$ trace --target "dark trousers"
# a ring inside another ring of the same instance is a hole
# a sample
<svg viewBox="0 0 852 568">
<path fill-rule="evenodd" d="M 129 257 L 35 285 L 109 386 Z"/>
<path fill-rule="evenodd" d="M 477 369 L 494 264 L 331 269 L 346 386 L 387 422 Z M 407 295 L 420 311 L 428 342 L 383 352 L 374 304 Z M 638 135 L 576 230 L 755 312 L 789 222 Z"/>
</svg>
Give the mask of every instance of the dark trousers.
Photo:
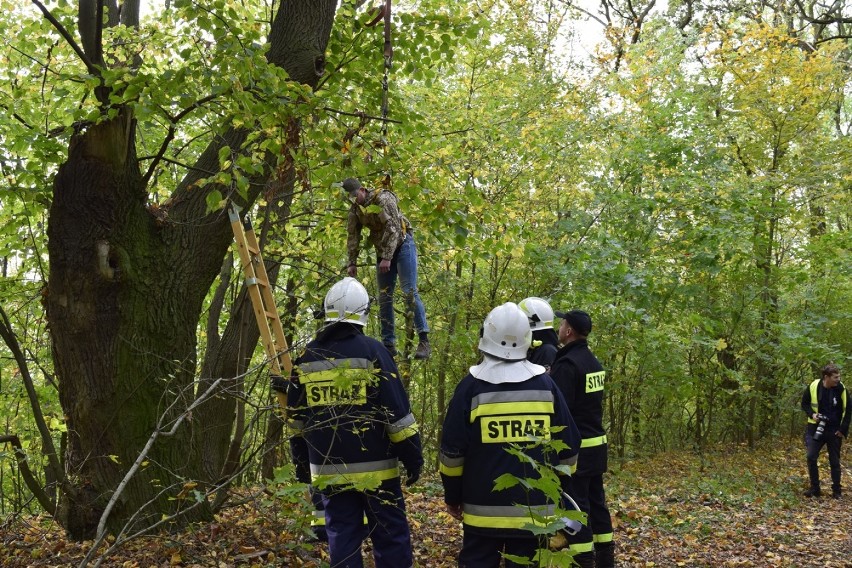
<svg viewBox="0 0 852 568">
<path fill-rule="evenodd" d="M 366 492 L 350 490 L 323 496 L 330 557 L 332 568 L 363 568 L 361 549 L 363 540 L 369 536 L 373 545 L 373 554 L 376 568 L 410 568 L 413 564 L 413 558 L 410 533 L 405 511 L 405 505 L 399 479 L 382 482 L 382 490 Z M 365 515 L 367 519 L 366 528 L 363 521 Z"/>
<path fill-rule="evenodd" d="M 602 474 L 587 476 L 572 476 L 570 480 L 570 494 L 582 511 L 588 513 L 588 523 L 575 535 L 567 537 L 574 550 L 581 552 L 592 552 L 594 543 L 603 542 L 611 542 L 613 530 L 611 516 L 606 501 Z"/>
<path fill-rule="evenodd" d="M 546 547 L 546 543 L 540 543 L 538 537 L 531 534 L 529 538 L 507 537 L 493 537 L 472 533 L 466 530 L 463 537 L 463 545 L 458 558 L 460 568 L 498 568 L 502 557 L 502 553 L 518 556 L 532 560 L 538 549 Z M 505 568 L 513 568 L 527 565 L 515 563 L 506 558 L 505 563 Z"/>
<path fill-rule="evenodd" d="M 842 437 L 836 436 L 834 432 L 830 433 L 826 432 L 819 441 L 812 438 L 816 427 L 809 427 L 806 432 L 805 439 L 807 451 L 806 457 L 807 461 L 809 478 L 811 487 L 815 489 L 820 489 L 818 461 L 819 454 L 824 445 L 827 447 L 829 463 L 832 481 L 832 490 L 836 492 L 841 491 L 841 471 L 840 456 L 842 444 Z"/>
</svg>

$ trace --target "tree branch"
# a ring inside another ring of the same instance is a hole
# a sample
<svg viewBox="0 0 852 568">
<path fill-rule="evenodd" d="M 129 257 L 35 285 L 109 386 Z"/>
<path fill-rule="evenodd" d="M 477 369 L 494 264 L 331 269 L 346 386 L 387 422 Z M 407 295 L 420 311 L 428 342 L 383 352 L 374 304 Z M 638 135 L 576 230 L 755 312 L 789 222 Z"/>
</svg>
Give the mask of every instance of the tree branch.
<svg viewBox="0 0 852 568">
<path fill-rule="evenodd" d="M 44 419 L 26 359 L 5 311 L 0 306 L 0 335 L 11 352 L 20 370 L 33 414 L 33 418 L 39 431 L 48 461 L 48 466 L 55 478 L 64 484 L 64 473 L 59 461 L 50 431 Z M 36 487 L 29 487 L 40 501 L 43 500 L 37 496 L 37 491 L 41 491 L 41 487 L 36 483 Z M 55 512 L 55 507 L 52 505 L 44 507 L 52 516 Z"/>
<path fill-rule="evenodd" d="M 92 75 L 99 77 L 101 76 L 99 68 L 94 64 L 80 47 L 70 34 L 64 27 L 39 0 L 31 0 L 38 7 L 45 17 L 54 27 L 66 41 L 78 56 Z"/>
<path fill-rule="evenodd" d="M 216 99 L 219 95 L 209 95 L 202 98 L 190 105 L 179 113 L 173 116 L 164 111 L 170 122 L 170 124 L 167 135 L 164 138 L 158 151 L 143 177 L 144 183 L 148 184 L 156 168 L 161 161 L 168 161 L 165 157 L 165 153 L 172 140 L 174 139 L 176 132 L 176 124 L 183 118 L 196 109 Z"/>
<path fill-rule="evenodd" d="M 834 17 L 830 17 L 830 15 L 834 10 L 833 6 L 823 17 L 818 18 L 810 15 L 806 10 L 801 0 L 794 0 L 796 6 L 799 10 L 802 19 L 812 24 L 827 26 L 833 24 L 852 24 L 852 17 L 841 17 L 840 12 Z"/>
<path fill-rule="evenodd" d="M 106 536 L 106 521 L 127 485 L 146 459 L 152 447 L 160 436 L 173 436 L 185 419 L 192 414 L 193 410 L 214 394 L 217 387 L 224 378 L 219 378 L 212 383 L 208 389 L 182 412 L 172 423 L 170 429 L 166 430 L 163 421 L 172 407 L 177 403 L 177 399 L 161 417 L 159 422 L 140 453 L 113 493 L 99 520 L 95 540 L 89 553 L 80 564 L 81 568 L 86 566 Z"/>
<path fill-rule="evenodd" d="M 25 484 L 42 507 L 49 515 L 54 516 L 56 511 L 55 504 L 43 489 L 29 467 L 27 456 L 22 447 L 19 437 L 16 435 L 2 435 L 0 438 L 0 444 L 5 443 L 9 443 L 13 446 L 19 472 L 20 472 Z"/>
</svg>

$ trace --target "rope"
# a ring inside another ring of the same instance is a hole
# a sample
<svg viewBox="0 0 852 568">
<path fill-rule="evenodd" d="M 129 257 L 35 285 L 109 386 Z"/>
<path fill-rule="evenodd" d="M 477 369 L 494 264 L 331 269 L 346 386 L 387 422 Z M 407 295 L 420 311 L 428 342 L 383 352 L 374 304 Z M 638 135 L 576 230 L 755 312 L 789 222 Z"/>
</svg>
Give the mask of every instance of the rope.
<svg viewBox="0 0 852 568">
<path fill-rule="evenodd" d="M 384 138 L 387 133 L 388 99 L 388 85 L 389 75 L 392 65 L 393 50 L 391 40 L 391 4 L 392 0 L 385 0 L 386 4 L 384 15 L 384 73 L 382 81 L 382 103 L 381 107 L 382 125 L 382 134 Z"/>
<path fill-rule="evenodd" d="M 388 141 L 388 107 L 389 91 L 388 87 L 389 81 L 389 74 L 392 67 L 393 49 L 391 39 L 391 8 L 392 0 L 385 0 L 384 21 L 384 72 L 382 80 L 382 98 L 381 111 L 382 125 L 381 136 L 382 150 L 383 154 L 387 155 Z M 391 179 L 389 171 L 384 177 L 382 183 L 385 188 L 389 188 Z"/>
</svg>

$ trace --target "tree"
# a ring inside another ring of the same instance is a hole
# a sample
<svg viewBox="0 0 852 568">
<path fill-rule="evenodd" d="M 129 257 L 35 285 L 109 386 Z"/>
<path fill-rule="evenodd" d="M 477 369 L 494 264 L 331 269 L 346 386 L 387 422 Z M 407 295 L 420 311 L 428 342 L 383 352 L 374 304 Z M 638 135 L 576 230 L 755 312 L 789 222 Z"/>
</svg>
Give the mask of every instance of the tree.
<svg viewBox="0 0 852 568">
<path fill-rule="evenodd" d="M 109 1 L 104 18 L 98 17 L 99 3 L 80 1 L 78 24 L 82 48 L 69 33 L 70 14 L 55 13 L 33 0 L 80 61 L 73 75 L 86 80 L 86 89 L 74 91 L 87 116 L 69 127 L 68 157 L 55 176 L 48 226 L 49 277 L 45 300 L 60 398 L 65 413 L 68 431 L 63 488 L 58 517 L 72 538 L 92 538 L 109 506 L 105 527 L 112 532 L 150 527 L 165 520 L 179 523 L 211 517 L 208 495 L 220 480 L 202 467 L 202 441 L 207 434 L 202 402 L 220 391 L 247 364 L 245 359 L 210 369 L 224 374 L 196 393 L 197 327 L 205 301 L 233 237 L 223 210 L 209 205 L 225 198 L 250 207 L 265 186 L 270 200 L 286 200 L 294 175 L 289 151 L 298 143 L 298 107 L 320 80 L 337 3 L 332 0 L 289 0 L 278 5 L 269 25 L 268 49 L 262 50 L 252 38 L 258 33 L 230 18 L 251 15 L 239 7 L 223 2 L 207 13 L 178 2 L 175 7 L 181 26 L 200 24 L 195 46 L 205 52 L 210 65 L 203 75 L 211 91 L 192 100 L 183 92 L 156 92 L 155 76 L 170 88 L 173 74 L 189 81 L 188 70 L 170 70 L 155 53 L 127 49 L 138 21 L 138 4 L 124 4 L 119 21 L 117 5 Z M 215 122 L 202 134 L 208 142 L 181 179 L 171 187 L 160 168 L 180 153 L 172 144 L 193 112 Z M 140 133 L 157 138 L 159 147 L 143 172 L 137 139 Z M 270 116 L 257 118 L 246 108 L 261 101 L 271 106 Z M 271 122 L 287 125 L 279 140 L 268 137 Z M 221 116 L 206 111 L 213 100 L 220 105 Z M 209 448 L 205 451 L 225 452 L 227 444 Z M 157 194 L 169 194 L 160 204 Z M 233 406 L 216 412 L 233 413 Z"/>
</svg>

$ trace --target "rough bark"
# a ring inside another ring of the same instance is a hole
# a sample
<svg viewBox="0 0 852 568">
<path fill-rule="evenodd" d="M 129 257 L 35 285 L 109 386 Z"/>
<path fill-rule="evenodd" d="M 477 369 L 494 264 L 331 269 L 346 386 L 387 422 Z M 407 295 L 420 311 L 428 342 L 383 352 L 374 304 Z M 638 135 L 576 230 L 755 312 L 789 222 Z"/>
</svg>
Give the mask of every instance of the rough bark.
<svg viewBox="0 0 852 568">
<path fill-rule="evenodd" d="M 221 212 L 206 216 L 205 191 L 188 190 L 200 174 L 189 174 L 175 193 L 168 223 L 159 222 L 146 208 L 147 193 L 136 157 L 133 118 L 125 108 L 117 117 L 75 135 L 55 181 L 48 225 L 50 277 L 45 299 L 60 397 L 68 425 L 66 471 L 71 489 L 63 494 L 57 517 L 72 539 L 92 539 L 104 508 L 158 425 L 165 434 L 176 420 L 184 418 L 176 432 L 156 438 L 145 463 L 122 490 L 105 526 L 112 533 L 152 526 L 164 516 L 173 516 L 176 524 L 211 518 L 211 509 L 206 500 L 198 502 L 183 490 L 187 481 L 206 480 L 196 444 L 206 425 L 185 411 L 195 399 L 197 328 L 205 297 L 215 279 L 232 238 L 226 217 Z M 282 2 L 271 31 L 270 63 L 283 66 L 294 79 L 315 86 L 336 7 L 336 1 L 294 0 Z M 231 129 L 210 145 L 200 158 L 193 172 L 217 170 L 219 147 L 241 148 L 247 131 Z M 250 203 L 273 171 L 253 180 Z"/>
</svg>

